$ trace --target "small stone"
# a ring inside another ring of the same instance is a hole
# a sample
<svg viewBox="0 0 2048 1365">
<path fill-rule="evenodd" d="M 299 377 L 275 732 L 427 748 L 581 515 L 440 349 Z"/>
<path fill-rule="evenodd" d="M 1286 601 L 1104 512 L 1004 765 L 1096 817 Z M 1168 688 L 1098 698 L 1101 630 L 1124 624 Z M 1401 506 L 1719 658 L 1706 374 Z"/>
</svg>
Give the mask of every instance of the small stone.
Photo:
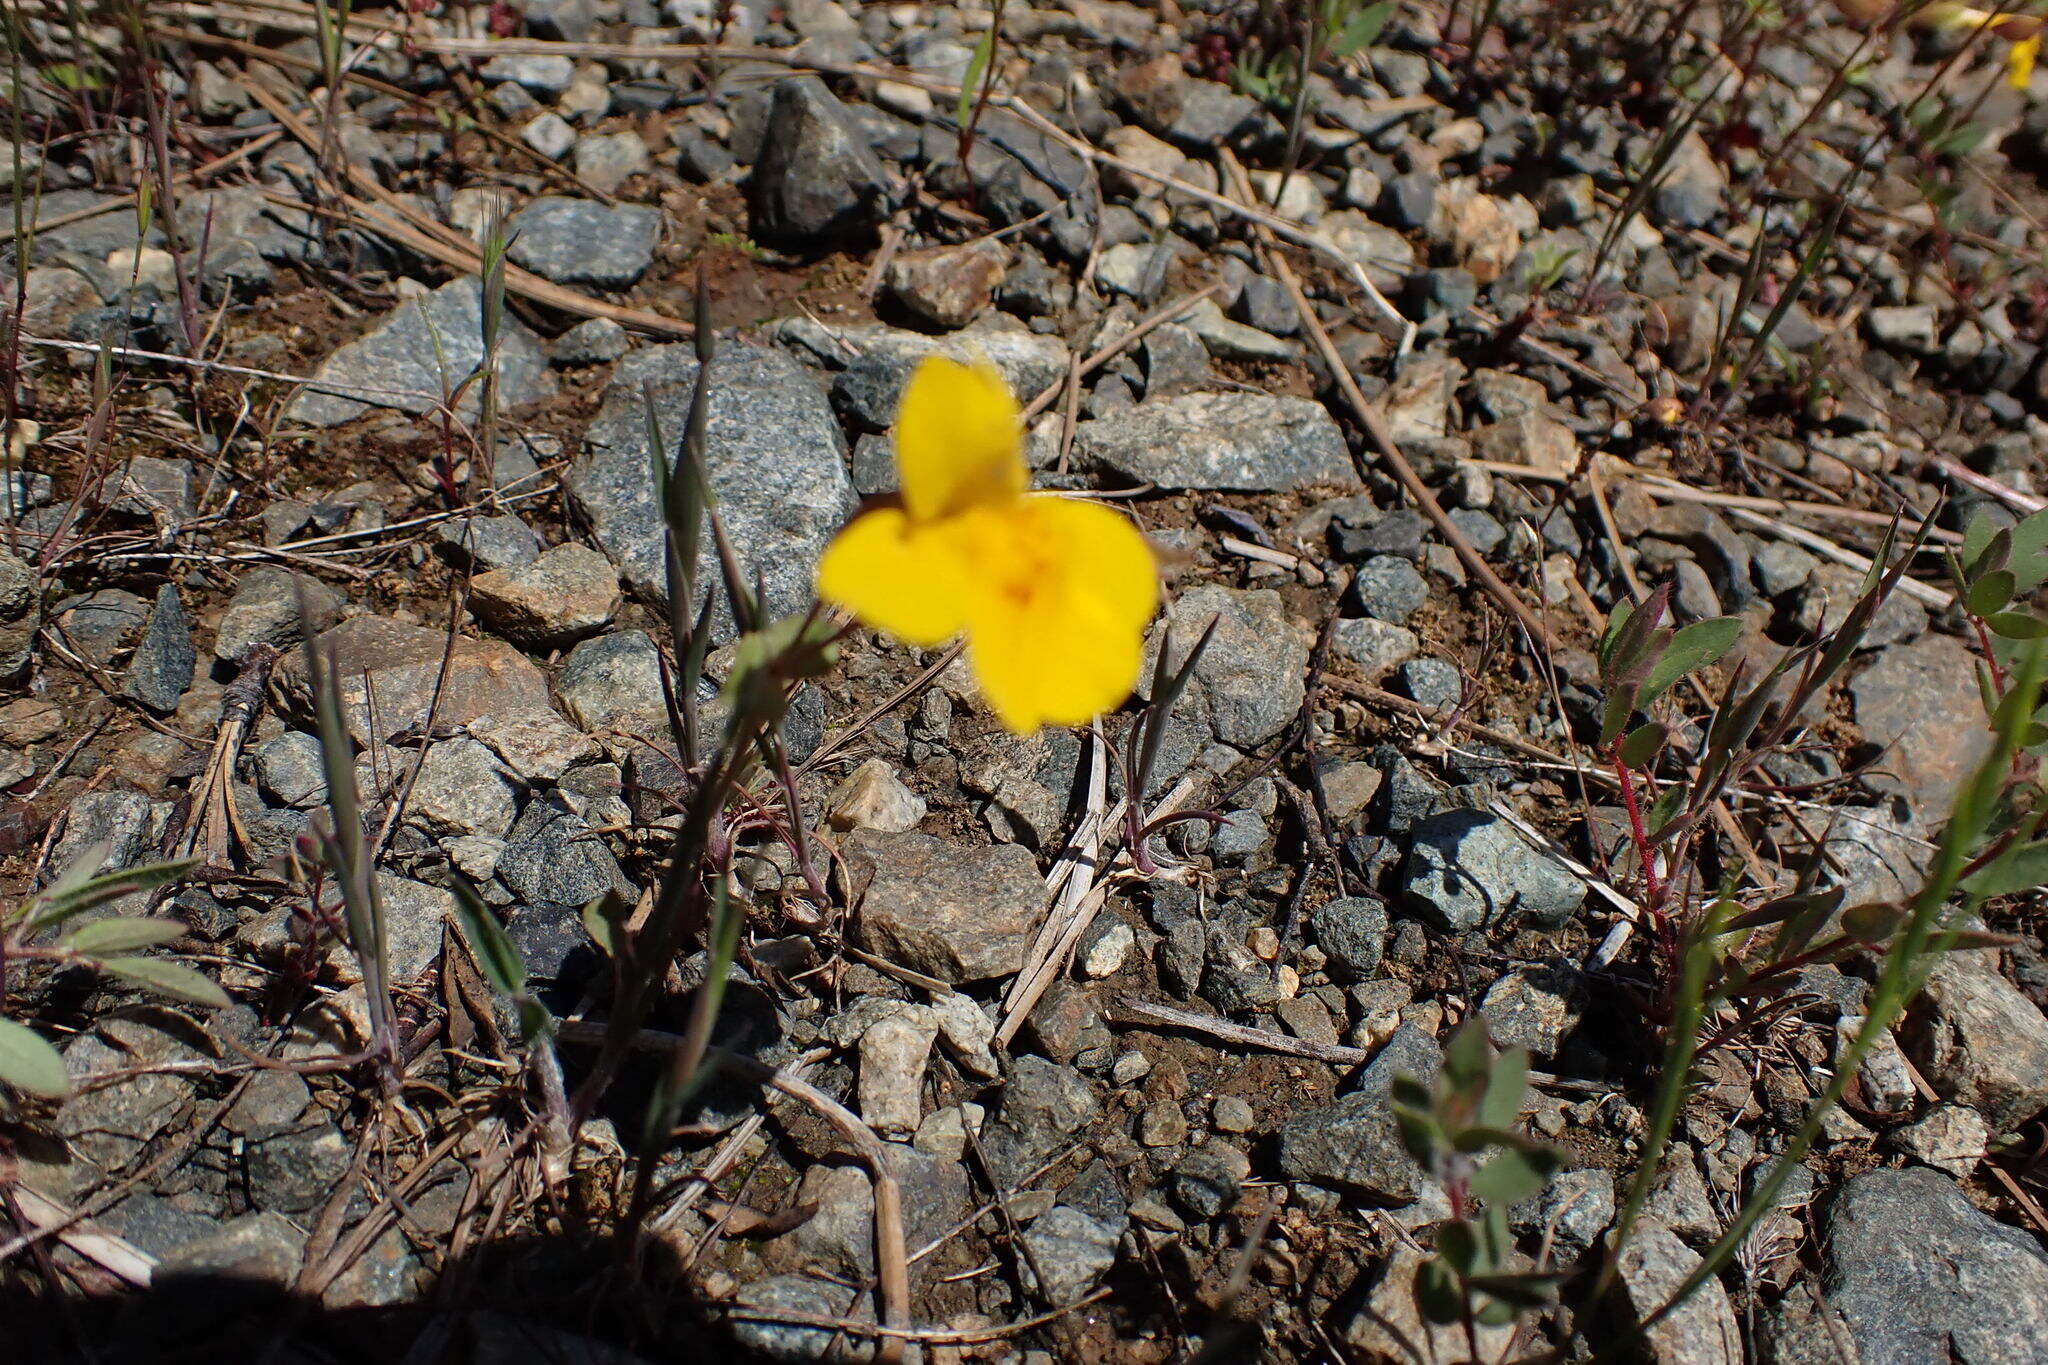
<svg viewBox="0 0 2048 1365">
<path fill-rule="evenodd" d="M 471 580 L 471 609 L 481 623 L 516 643 L 538 649 L 560 648 L 597 632 L 610 622 L 622 600 L 616 572 L 604 554 L 572 542 L 547 551 L 527 566 L 484 573 Z"/>
<path fill-rule="evenodd" d="M 1428 601 L 1429 589 L 1426 581 L 1410 560 L 1401 557 L 1384 555 L 1369 558 L 1357 569 L 1350 592 L 1356 607 L 1367 616 L 1394 623 L 1403 623 Z"/>
<path fill-rule="evenodd" d="M 1340 897 L 1324 903 L 1311 913 L 1311 925 L 1316 943 L 1323 951 L 1329 964 L 1340 978 L 1368 981 L 1377 970 L 1383 957 L 1388 931 L 1388 919 L 1384 902 L 1372 897 Z"/>
<path fill-rule="evenodd" d="M 1952 1104 L 1936 1105 L 1919 1120 L 1892 1130 L 1887 1136 L 1888 1142 L 1914 1159 L 1960 1180 L 1967 1179 L 1987 1153 L 1992 1133 L 1983 1116 L 1967 1106 Z"/>
<path fill-rule="evenodd" d="M 1975 772 L 1993 742 L 1977 692 L 1974 651 L 1953 636 L 1929 634 L 1916 641 L 1887 648 L 1849 684 L 1857 722 L 1867 742 L 1886 747 L 1881 768 L 1902 786 L 1922 820 L 1933 825 L 1943 819 L 1960 784 Z"/>
<path fill-rule="evenodd" d="M 1170 1101 L 1163 1101 L 1146 1108 L 1139 1118 L 1138 1139 L 1142 1145 L 1154 1148 L 1176 1146 L 1187 1140 L 1188 1124 L 1178 1105 Z"/>
<path fill-rule="evenodd" d="M 1280 1126 L 1277 1157 L 1280 1171 L 1289 1179 L 1309 1182 L 1377 1203 L 1396 1205 L 1412 1203 L 1421 1195 L 1428 1177 L 1407 1152 L 1386 1099 L 1396 1075 L 1407 1075 L 1428 1084 L 1441 1067 L 1441 1053 L 1433 1038 L 1411 1026 L 1401 1028 L 1360 1076 L 1357 1087 L 1328 1106 L 1298 1112 Z"/>
<path fill-rule="evenodd" d="M 140 635 L 149 616 L 149 606 L 137 595 L 120 589 L 105 589 L 60 601 L 53 613 L 52 624 L 70 651 L 102 669 L 110 665 Z"/>
<path fill-rule="evenodd" d="M 610 134 L 586 134 L 577 139 L 574 149 L 573 168 L 578 179 L 601 193 L 610 194 L 619 190 L 629 178 L 649 172 L 652 162 L 647 145 L 638 133 L 629 130 Z"/>
<path fill-rule="evenodd" d="M 1825 1300 L 1846 1327 L 1860 1361 L 1872 1362 L 1964 1361 L 1987 1362 L 2028 1358 L 2018 1343 L 2048 1341 L 2048 1259 L 2032 1236 L 1975 1210 L 1952 1179 L 1932 1169 L 1874 1170 L 1849 1180 L 1829 1207 L 1825 1235 Z"/>
<path fill-rule="evenodd" d="M 631 287 L 648 270 L 661 235 L 662 215 L 659 209 L 633 204 L 608 205 L 594 201 L 544 195 L 528 203 L 509 219 L 506 227 L 512 238 L 507 253 L 513 262 L 556 283 L 620 290 Z M 579 145 L 578 164 L 580 169 L 584 155 Z"/>
<path fill-rule="evenodd" d="M 872 1343 L 866 1339 L 848 1338 L 832 1327 L 735 1317 L 730 1330 L 737 1344 L 767 1360 L 787 1362 L 830 1362 L 834 1365 L 851 1365 L 874 1358 Z M 754 1280 L 742 1286 L 733 1299 L 736 1304 L 774 1314 L 799 1314 L 814 1318 L 873 1322 L 872 1296 L 802 1274 L 781 1274 Z"/>
<path fill-rule="evenodd" d="M 1421 643 L 1413 631 L 1386 620 L 1364 618 L 1339 620 L 1336 624 L 1332 641 L 1337 653 L 1356 664 L 1366 677 L 1376 680 L 1414 656 Z"/>
<path fill-rule="evenodd" d="M 1571 428 L 1540 412 L 1531 410 L 1516 413 L 1471 433 L 1474 453 L 1482 459 L 1524 466 L 1536 471 L 1566 478 L 1574 477 L 1578 473 L 1581 459 L 1579 439 Z"/>
<path fill-rule="evenodd" d="M 754 235 L 766 243 L 799 249 L 817 249 L 873 230 L 886 206 L 889 192 L 886 173 L 846 108 L 816 76 L 802 76 L 780 80 L 773 88 L 761 153 L 747 190 Z"/>
<path fill-rule="evenodd" d="M 1437 176 L 1417 170 L 1399 175 L 1385 182 L 1377 207 L 1380 214 L 1395 227 L 1416 232 L 1428 227 L 1435 212 L 1438 184 Z"/>
<path fill-rule="evenodd" d="M 456 562 L 481 572 L 522 567 L 535 562 L 544 547 L 537 533 L 520 517 L 508 515 L 460 518 L 443 522 L 436 530 L 437 544 L 445 555 Z"/>
<path fill-rule="evenodd" d="M 615 731 L 631 734 L 661 733 L 668 724 L 659 649 L 645 631 L 621 630 L 579 643 L 569 654 L 555 682 L 567 717 L 588 734 L 601 735 Z"/>
<path fill-rule="evenodd" d="M 1012 975 L 1020 969 L 1043 894 L 1043 882 L 1031 853 L 1017 845 L 965 847 L 913 832 L 889 834 L 859 830 L 847 839 L 845 851 L 861 905 L 850 934 L 857 946 L 952 984 Z"/>
<path fill-rule="evenodd" d="M 1562 863 L 1528 844 L 1503 818 L 1481 812 L 1458 810 L 1431 816 L 1417 823 L 1412 830 L 1413 843 L 1400 881 L 1405 899 L 1418 914 L 1446 932 L 1461 933 L 1508 916 L 1522 915 L 1543 926 L 1561 924 L 1585 901 L 1587 884 Z"/>
<path fill-rule="evenodd" d="M 880 758 L 868 758 L 844 779 L 825 804 L 828 822 L 837 830 L 869 829 L 889 833 L 901 833 L 915 828 L 926 816 L 928 803 L 905 785 L 892 765 Z"/>
<path fill-rule="evenodd" d="M 360 746 L 383 742 L 424 725 L 431 709 L 438 725 L 457 727 L 494 712 L 510 714 L 547 710 L 549 703 L 546 677 L 521 653 L 502 642 L 457 637 L 451 654 L 446 632 L 365 614 L 340 623 L 317 637 L 324 656 L 332 660 L 340 683 L 342 716 L 351 736 Z M 276 672 L 277 686 L 303 714 L 311 714 L 311 693 L 301 654 L 288 654 Z"/>
<path fill-rule="evenodd" d="M 1384 780 L 1380 769 L 1369 763 L 1351 761 L 1334 764 L 1320 774 L 1320 781 L 1327 809 L 1332 820 L 1340 826 L 1347 824 L 1370 804 Z"/>
<path fill-rule="evenodd" d="M 1495 1043 L 1503 1047 L 1521 1047 L 1540 1057 L 1554 1056 L 1571 1030 L 1576 1027 L 1583 1013 L 1573 972 L 1545 967 L 1522 967 L 1511 970 L 1489 989 L 1479 1010 Z"/>
<path fill-rule="evenodd" d="M 1265 361 L 1284 362 L 1294 359 L 1296 352 L 1294 345 L 1263 328 L 1227 318 L 1213 299 L 1204 299 L 1182 316 L 1181 323 L 1196 336 L 1214 359 L 1225 361 Z M 1259 283 L 1256 277 L 1246 282 L 1248 286 Z"/>
<path fill-rule="evenodd" d="M 1022 1265 L 1026 1292 L 1041 1292 L 1057 1305 L 1071 1305 L 1091 1291 L 1115 1264 L 1117 1233 L 1081 1211 L 1057 1205 L 1029 1226 L 1020 1239 L 1031 1252 Z M 1041 1271 L 1045 1277 L 1042 1287 L 1037 1277 Z"/>
<path fill-rule="evenodd" d="M 609 849 L 591 834 L 588 822 L 571 810 L 558 793 L 529 800 L 507 838 L 507 845 L 496 866 L 496 875 L 514 894 L 527 901 L 582 905 L 611 890 L 631 890 Z"/>
<path fill-rule="evenodd" d="M 1165 610 L 1177 641 L 1194 641 L 1215 617 L 1216 629 L 1194 672 L 1207 698 L 1216 737 L 1229 744 L 1252 749 L 1277 735 L 1292 722 L 1303 700 L 1309 644 L 1307 633 L 1288 617 L 1279 594 L 1269 589 L 1238 590 L 1205 583 L 1178 593 Z M 1143 677 L 1148 677 L 1162 634 L 1156 627 L 1148 641 Z"/>
<path fill-rule="evenodd" d="M 1542 1193 L 1510 1209 L 1511 1224 L 1519 1234 L 1551 1238 L 1555 1264 L 1571 1266 L 1592 1249 L 1617 1214 L 1614 1174 L 1595 1167 L 1561 1172 L 1552 1178 Z"/>
<path fill-rule="evenodd" d="M 1128 923 L 1113 915 L 1103 913 L 1098 915 L 1090 929 L 1084 933 L 1075 955 L 1075 970 L 1083 979 L 1100 980 L 1113 976 L 1123 969 L 1137 945 L 1135 932 Z"/>
<path fill-rule="evenodd" d="M 197 658 L 188 622 L 175 586 L 167 582 L 161 586 L 142 636 L 123 678 L 123 692 L 159 714 L 173 713 L 192 681 Z"/>
<path fill-rule="evenodd" d="M 306 574 L 262 565 L 243 574 L 217 624 L 213 656 L 225 663 L 238 663 L 253 645 L 262 644 L 285 650 L 301 641 L 308 623 L 317 633 L 338 622 L 345 600 L 331 588 Z"/>
<path fill-rule="evenodd" d="M 1000 241 L 984 238 L 966 247 L 943 247 L 900 254 L 892 260 L 884 278 L 891 297 L 913 315 L 934 326 L 952 329 L 966 326 L 989 305 L 1011 262 L 1010 252 Z"/>
<path fill-rule="evenodd" d="M 861 1036 L 859 1047 L 859 1098 L 861 1118 L 885 1138 L 903 1140 L 916 1132 L 922 1118 L 922 1098 L 927 1060 L 938 1030 L 938 1021 L 923 1007 L 898 1003 L 897 1007 L 867 1027 Z"/>
<path fill-rule="evenodd" d="M 1999 1133 L 2014 1129 L 2048 1107 L 2048 1017 L 2003 976 L 1966 959 L 1950 956 L 1937 963 L 1910 1015 L 1907 1043 L 1930 1084 L 1947 1099 L 1978 1109 Z"/>
<path fill-rule="evenodd" d="M 561 94 L 568 88 L 574 76 L 574 67 L 569 57 L 558 55 L 504 55 L 494 57 L 483 65 L 480 73 L 485 81 L 494 84 L 509 82 L 515 83 L 534 94 L 551 97 Z"/>
<path fill-rule="evenodd" d="M 1924 358 L 1940 352 L 1939 318 L 1936 308 L 1929 304 L 1872 307 L 1864 315 L 1865 325 L 1872 341 L 1881 346 Z"/>
<path fill-rule="evenodd" d="M 1684 1302 L 1641 1334 L 1641 1345 L 1646 1358 L 1657 1365 L 1739 1365 L 1744 1359 L 1742 1335 L 1726 1292 L 1718 1279 L 1710 1278 Z M 1619 1280 L 1626 1302 L 1639 1321 L 1663 1308 L 1679 1285 L 1701 1264 L 1700 1257 L 1665 1227 L 1646 1221 L 1637 1223 L 1618 1255 Z"/>
<path fill-rule="evenodd" d="M 1251 1131 L 1256 1125 L 1256 1116 L 1251 1105 L 1240 1097 L 1227 1095 L 1216 1098 L 1212 1106 L 1211 1125 L 1217 1132 L 1231 1134 L 1241 1134 Z"/>
<path fill-rule="evenodd" d="M 574 368 L 613 362 L 624 355 L 630 347 L 630 335 L 622 325 L 611 319 L 601 317 L 589 319 L 572 328 L 556 339 L 551 352 L 552 361 L 558 366 Z"/>
<path fill-rule="evenodd" d="M 464 276 L 432 292 L 403 302 L 384 317 L 368 334 L 335 350 L 315 371 L 315 383 L 302 391 L 286 411 L 289 419 L 327 428 L 356 418 L 375 405 L 420 415 L 434 408 L 484 362 L 483 289 L 477 276 Z M 551 394 L 556 387 L 539 340 L 516 316 L 501 318 L 495 347 L 498 400 L 506 410 Z M 473 416 L 479 397 L 469 391 L 456 403 L 459 414 Z"/>
<path fill-rule="evenodd" d="M 576 143 L 577 135 L 573 126 L 559 115 L 547 110 L 529 121 L 521 132 L 522 141 L 536 152 L 550 160 L 558 161 L 569 153 Z"/>
<path fill-rule="evenodd" d="M 255 754 L 258 783 L 266 794 L 287 806 L 298 808 L 310 807 L 324 798 L 325 779 L 319 742 L 313 735 L 300 731 L 288 731 L 258 747 Z"/>
<path fill-rule="evenodd" d="M 1321 404 L 1309 400 L 1257 394 L 1214 394 L 1210 392 L 1155 400 L 1077 426 L 1074 446 L 1080 461 L 1132 480 L 1181 489 L 1284 492 L 1315 484 L 1354 484 L 1356 479 L 1349 452 L 1335 423 Z"/>
<path fill-rule="evenodd" d="M 1702 137 L 1696 132 L 1687 132 L 1669 161 L 1651 199 L 1653 209 L 1658 218 L 1682 228 L 1706 228 L 1718 217 L 1727 185 L 1726 176 Z"/>
</svg>

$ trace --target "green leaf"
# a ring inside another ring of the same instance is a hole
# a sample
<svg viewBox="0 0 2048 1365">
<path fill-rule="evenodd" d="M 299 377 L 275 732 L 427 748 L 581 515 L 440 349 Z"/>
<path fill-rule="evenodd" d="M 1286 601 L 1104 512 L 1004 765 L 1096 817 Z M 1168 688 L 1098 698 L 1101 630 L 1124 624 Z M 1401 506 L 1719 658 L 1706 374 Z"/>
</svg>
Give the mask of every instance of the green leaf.
<svg viewBox="0 0 2048 1365">
<path fill-rule="evenodd" d="M 1414 1295 L 1418 1308 L 1429 1321 L 1439 1324 L 1455 1323 L 1462 1318 L 1464 1310 L 1464 1296 L 1459 1286 L 1458 1277 L 1443 1257 L 1432 1257 L 1417 1266 L 1414 1281 Z"/>
<path fill-rule="evenodd" d="M 2048 510 L 2030 515 L 2009 528 L 2011 549 L 2008 564 L 2015 573 L 2017 593 L 2028 593 L 2048 580 Z"/>
<path fill-rule="evenodd" d="M 1623 686 L 1610 691 L 1604 705 L 1599 745 L 1605 749 L 1621 737 L 1629 719 L 1634 714 L 1633 689 Z"/>
<path fill-rule="evenodd" d="M 1389 1107 L 1406 1151 L 1420 1166 L 1431 1167 L 1448 1145 L 1443 1130 L 1433 1115 L 1426 1110 L 1405 1104 L 1396 1103 Z"/>
<path fill-rule="evenodd" d="M 90 956 L 111 953 L 124 953 L 163 945 L 184 936 L 188 927 L 177 921 L 158 918 L 111 918 L 83 924 L 67 938 L 63 946 L 73 952 Z"/>
<path fill-rule="evenodd" d="M 970 123 L 978 89 L 992 62 L 997 34 L 996 26 L 993 22 L 983 32 L 971 55 L 969 64 L 962 78 L 956 109 L 956 121 L 963 133 Z"/>
<path fill-rule="evenodd" d="M 1851 938 L 1872 944 L 1886 942 L 1909 917 L 1909 909 L 1892 902 L 1865 902 L 1842 911 L 1840 922 L 1843 933 Z"/>
<path fill-rule="evenodd" d="M 1537 1161 L 1526 1153 L 1511 1150 L 1500 1152 L 1487 1161 L 1469 1180 L 1471 1195 L 1485 1204 L 1506 1208 L 1533 1196 L 1543 1189 L 1547 1178 Z"/>
<path fill-rule="evenodd" d="M 1328 45 L 1327 51 L 1331 58 L 1341 60 L 1373 44 L 1379 37 L 1393 11 L 1393 0 L 1381 0 L 1358 11 L 1351 19 L 1336 30 Z"/>
<path fill-rule="evenodd" d="M 1438 1231 L 1437 1249 L 1439 1254 L 1449 1265 L 1462 1274 L 1470 1274 L 1480 1267 L 1482 1252 L 1479 1237 L 1472 1225 L 1466 1222 L 1453 1220 L 1443 1224 Z"/>
<path fill-rule="evenodd" d="M 1657 722 L 1649 722 L 1630 732 L 1622 742 L 1620 753 L 1621 761 L 1630 768 L 1648 770 L 1665 743 L 1668 732 L 1665 726 Z"/>
<path fill-rule="evenodd" d="M 1528 1076 L 1530 1056 L 1526 1049 L 1515 1047 L 1503 1051 L 1494 1062 L 1478 1112 L 1477 1121 L 1481 1126 L 1504 1129 L 1511 1126 L 1519 1114 Z"/>
<path fill-rule="evenodd" d="M 1988 864 L 1963 882 L 1964 889 L 1977 896 L 1986 897 L 2016 894 L 2033 890 L 2048 883 L 2048 839 L 2009 848 Z"/>
<path fill-rule="evenodd" d="M 176 881 L 196 866 L 197 859 L 185 859 L 101 872 L 108 849 L 103 845 L 85 851 L 59 880 L 35 899 L 28 918 L 31 932 L 45 930 L 106 903 Z"/>
<path fill-rule="evenodd" d="M 1657 797 L 1645 813 L 1645 822 L 1647 831 L 1653 839 L 1661 835 L 1679 814 L 1686 791 L 1684 784 L 1674 782 L 1666 787 Z"/>
<path fill-rule="evenodd" d="M 1483 1021 L 1476 1014 L 1461 1024 L 1444 1050 L 1443 1071 L 1456 1090 L 1475 1089 L 1484 1082 L 1490 1071 L 1491 1047 Z"/>
<path fill-rule="evenodd" d="M 105 970 L 159 994 L 207 1007 L 221 1008 L 232 1002 L 219 985 L 193 968 L 166 959 L 135 957 L 117 957 L 100 960 L 99 965 Z"/>
<path fill-rule="evenodd" d="M 1969 587 L 1966 602 L 1967 609 L 1976 616 L 1987 617 L 2001 611 L 2012 601 L 2016 588 L 2016 577 L 2010 569 L 1994 569 L 1988 571 Z"/>
<path fill-rule="evenodd" d="M 1635 709 L 1644 709 L 1682 677 L 1717 661 L 1732 648 L 1741 634 L 1742 620 L 1735 617 L 1723 617 L 1693 623 L 1677 631 L 1663 655 L 1653 664 L 1635 696 Z"/>
<path fill-rule="evenodd" d="M 2024 640 L 2048 638 L 2048 620 L 2020 611 L 2005 611 L 1986 616 L 1985 621 L 1992 632 L 2007 639 Z"/>
<path fill-rule="evenodd" d="M 62 1057 L 50 1043 L 31 1028 L 12 1020 L 0 1018 L 0 1082 L 25 1093 L 48 1098 L 59 1098 L 69 1093 L 70 1085 Z"/>
<path fill-rule="evenodd" d="M 523 991 L 527 980 L 526 966 L 517 949 L 495 917 L 465 881 L 457 877 L 454 884 L 458 918 L 465 939 L 490 983 L 502 996 L 516 996 Z"/>
<path fill-rule="evenodd" d="M 633 907 L 616 889 L 609 889 L 584 905 L 581 914 L 583 924 L 592 941 L 609 956 L 617 956 L 625 938 L 625 923 Z"/>
</svg>

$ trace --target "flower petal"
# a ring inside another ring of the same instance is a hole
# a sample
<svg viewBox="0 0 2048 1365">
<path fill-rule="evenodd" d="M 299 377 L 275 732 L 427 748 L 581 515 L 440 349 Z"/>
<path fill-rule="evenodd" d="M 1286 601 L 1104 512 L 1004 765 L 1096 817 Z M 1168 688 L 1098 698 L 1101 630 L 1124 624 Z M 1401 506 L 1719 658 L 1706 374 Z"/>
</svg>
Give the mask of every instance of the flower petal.
<svg viewBox="0 0 2048 1365">
<path fill-rule="evenodd" d="M 817 575 L 818 596 L 851 612 L 863 624 L 886 632 L 910 644 L 930 648 L 958 634 L 968 624 L 969 580 L 946 533 L 916 527 L 900 508 L 884 507 L 862 514 L 840 531 L 820 558 Z"/>
<path fill-rule="evenodd" d="M 1091 503 L 1036 497 L 1021 503 L 1007 530 L 1033 552 L 1019 559 L 1031 576 L 1020 583 L 999 563 L 987 563 L 977 577 L 969 629 L 969 662 L 992 710 L 1005 727 L 1022 735 L 1046 724 L 1083 724 L 1124 701 L 1138 678 L 1144 627 L 1158 600 L 1157 572 L 1149 549 L 1136 529 L 1118 513 Z M 979 545 L 984 554 L 1012 537 L 987 536 Z"/>
<path fill-rule="evenodd" d="M 978 506 L 998 503 L 1019 497 L 1028 485 L 1028 473 L 1022 456 L 1021 413 L 1000 375 L 988 364 L 968 366 L 942 356 L 925 359 L 904 388 L 894 434 L 901 494 L 911 519 L 926 522 Z"/>
</svg>

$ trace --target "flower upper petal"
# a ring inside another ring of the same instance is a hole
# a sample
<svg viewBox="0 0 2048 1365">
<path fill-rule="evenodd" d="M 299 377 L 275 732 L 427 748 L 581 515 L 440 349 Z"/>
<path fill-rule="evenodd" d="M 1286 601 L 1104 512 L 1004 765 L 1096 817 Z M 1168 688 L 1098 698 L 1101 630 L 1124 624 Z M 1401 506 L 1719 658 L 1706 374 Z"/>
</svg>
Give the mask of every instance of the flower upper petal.
<svg viewBox="0 0 2048 1365">
<path fill-rule="evenodd" d="M 819 559 L 817 582 L 819 597 L 851 612 L 861 622 L 917 646 L 932 647 L 958 634 L 968 623 L 970 582 L 946 528 L 925 529 L 912 522 L 900 508 L 885 507 L 866 512 L 842 529 Z"/>
<path fill-rule="evenodd" d="M 1045 724 L 1082 724 L 1119 704 L 1128 696 L 1139 672 L 1143 629 L 1158 599 L 1157 570 L 1143 538 L 1122 515 L 1097 505 L 1062 499 L 1032 498 L 1020 502 L 1006 529 L 1031 547 L 1028 579 L 1020 583 L 1000 561 L 985 563 L 976 578 L 969 627 L 969 662 L 996 717 L 1013 732 L 1028 733 Z M 984 555 L 1010 538 L 998 534 L 979 543 Z"/>
<path fill-rule="evenodd" d="M 1021 412 L 999 374 L 988 364 L 968 366 L 942 356 L 924 360 L 906 385 L 900 404 L 894 436 L 902 499 L 911 519 L 922 522 L 956 514 L 974 506 L 996 504 L 1019 497 L 1028 485 L 1028 475 L 1021 449 Z"/>
</svg>

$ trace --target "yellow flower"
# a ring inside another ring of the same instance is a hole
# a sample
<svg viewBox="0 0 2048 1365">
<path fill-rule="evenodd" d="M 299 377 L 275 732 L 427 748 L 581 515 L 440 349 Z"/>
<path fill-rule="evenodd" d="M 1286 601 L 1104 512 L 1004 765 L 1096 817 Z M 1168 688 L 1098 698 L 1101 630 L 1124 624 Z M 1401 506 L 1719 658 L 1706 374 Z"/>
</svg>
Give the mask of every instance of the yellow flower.
<svg viewBox="0 0 2048 1365">
<path fill-rule="evenodd" d="M 2012 43 L 2008 53 L 2009 81 L 2014 89 L 2023 92 L 2027 91 L 2042 43 L 2042 35 L 2038 32 Z"/>
<path fill-rule="evenodd" d="M 818 594 L 866 624 L 914 645 L 931 647 L 965 633 L 970 666 L 995 716 L 1014 733 L 1029 734 L 1042 725 L 1082 724 L 1125 700 L 1138 676 L 1143 631 L 1158 602 L 1158 577 L 1150 548 L 1125 516 L 1098 504 L 1029 493 L 1018 407 L 998 374 L 986 364 L 970 366 L 935 356 L 922 363 L 904 390 L 894 435 L 901 502 L 858 515 L 827 548 L 818 567 Z"/>
</svg>

